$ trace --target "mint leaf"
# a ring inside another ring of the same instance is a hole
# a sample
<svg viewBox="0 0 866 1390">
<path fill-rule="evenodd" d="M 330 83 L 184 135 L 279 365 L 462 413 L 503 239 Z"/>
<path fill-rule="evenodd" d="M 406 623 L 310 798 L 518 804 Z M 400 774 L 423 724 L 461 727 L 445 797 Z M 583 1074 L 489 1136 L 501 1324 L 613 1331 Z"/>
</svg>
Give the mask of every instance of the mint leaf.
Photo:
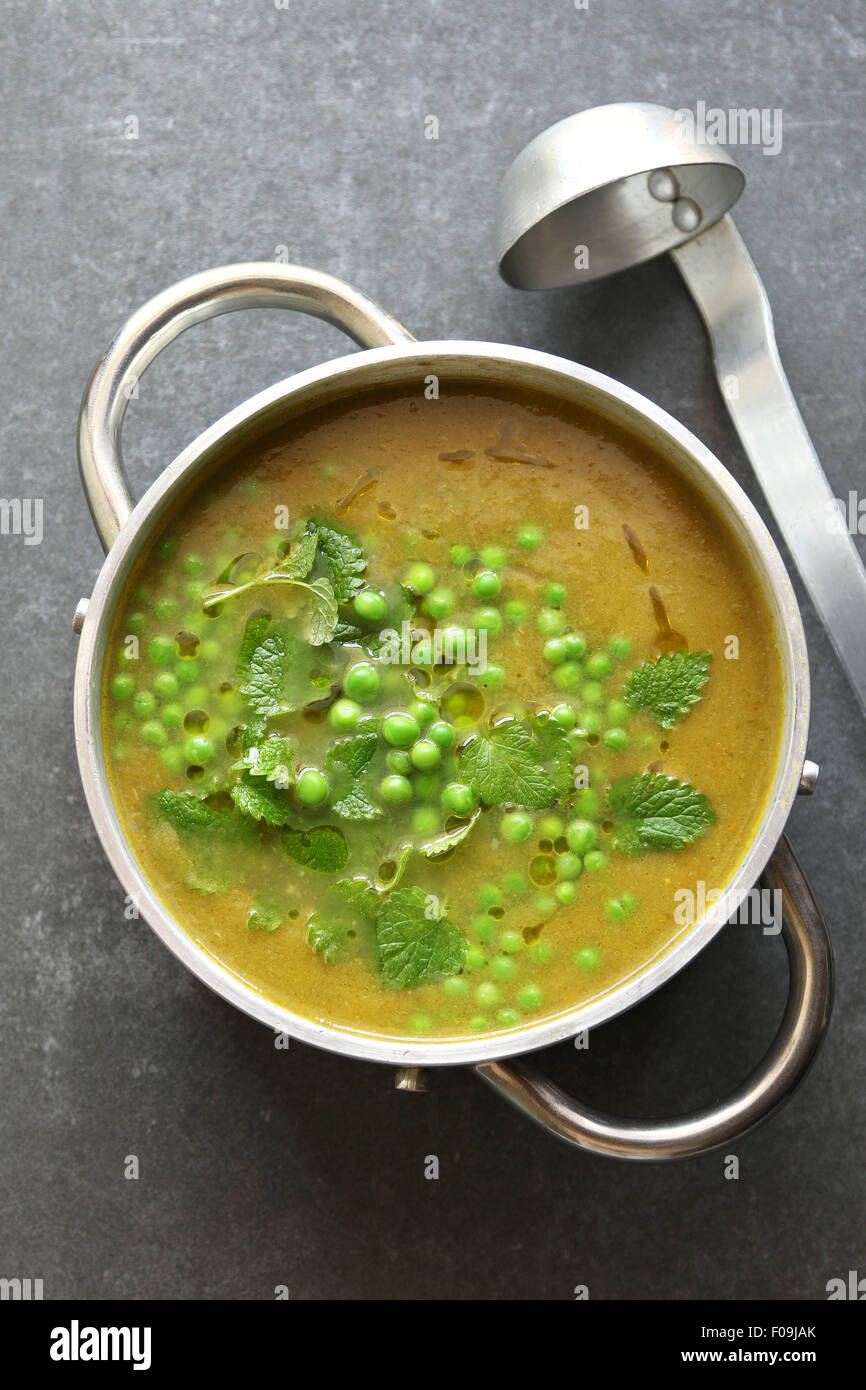
<svg viewBox="0 0 866 1390">
<path fill-rule="evenodd" d="M 307 830 L 289 829 L 283 831 L 282 842 L 286 855 L 304 867 L 327 873 L 338 872 L 344 868 L 348 860 L 348 848 L 342 832 L 336 827 L 324 825 Z"/>
<path fill-rule="evenodd" d="M 158 808 L 160 817 L 168 822 L 178 831 L 186 831 L 215 826 L 220 821 L 220 814 L 200 798 L 188 792 L 179 793 L 169 790 L 164 790 L 158 796 Z"/>
<path fill-rule="evenodd" d="M 320 911 L 312 914 L 308 919 L 306 926 L 306 941 L 309 947 L 329 965 L 354 953 L 348 933 L 351 929 L 346 922 Z"/>
<path fill-rule="evenodd" d="M 346 819 L 358 821 L 372 820 L 381 817 L 383 811 L 371 801 L 359 779 L 369 764 L 376 750 L 378 739 L 375 733 L 357 735 L 340 741 L 331 747 L 326 754 L 325 764 L 328 771 L 336 774 L 337 780 L 332 796 L 332 805 L 335 812 Z"/>
<path fill-rule="evenodd" d="M 328 891 L 338 897 L 348 910 L 364 921 L 371 922 L 375 921 L 379 913 L 382 901 L 381 896 L 366 877 L 357 876 L 352 878 L 342 879 L 330 885 Z"/>
<path fill-rule="evenodd" d="M 293 712 L 294 706 L 286 697 L 285 688 L 291 664 L 289 648 L 285 636 L 275 635 L 265 639 L 254 651 L 250 659 L 250 672 L 248 680 L 242 689 L 254 711 L 261 716 L 269 717 L 281 713 Z"/>
<path fill-rule="evenodd" d="M 273 826 L 283 826 L 287 824 L 291 813 L 291 805 L 285 794 L 266 781 L 253 779 L 247 776 L 231 788 L 231 797 L 237 809 L 254 820 L 263 820 Z"/>
<path fill-rule="evenodd" d="M 319 547 L 328 567 L 337 604 L 347 603 L 365 586 L 362 577 L 367 567 L 362 549 L 347 535 L 321 524 L 318 528 Z"/>
<path fill-rule="evenodd" d="M 245 757 L 260 743 L 265 739 L 267 730 L 267 720 L 260 717 L 249 720 L 243 727 L 241 734 L 241 748 Z"/>
<path fill-rule="evenodd" d="M 608 790 L 608 802 L 615 820 L 614 847 L 633 855 L 645 850 L 681 849 L 703 835 L 716 821 L 716 816 L 707 798 L 688 783 L 680 783 L 673 777 L 648 772 L 617 780 Z"/>
<path fill-rule="evenodd" d="M 308 522 L 304 532 L 297 540 L 289 557 L 275 568 L 274 573 L 281 573 L 292 579 L 305 579 L 312 568 L 318 547 L 318 529 L 313 522 Z"/>
<path fill-rule="evenodd" d="M 532 722 L 532 725 L 542 761 L 555 787 L 558 799 L 565 796 L 573 789 L 574 775 L 574 759 L 565 729 L 554 719 L 543 715 L 537 715 Z"/>
<path fill-rule="evenodd" d="M 265 638 L 272 619 L 270 614 L 262 610 L 251 615 L 247 621 L 236 663 L 236 674 L 243 681 L 248 680 L 252 655 Z"/>
<path fill-rule="evenodd" d="M 624 700 L 634 709 L 648 709 L 663 728 L 671 729 L 701 697 L 700 693 L 708 679 L 712 655 L 705 651 L 692 652 L 682 649 L 676 652 L 665 654 L 654 661 L 646 661 L 629 675 L 624 688 Z"/>
<path fill-rule="evenodd" d="M 283 790 L 287 789 L 293 781 L 292 771 L 297 747 L 293 739 L 281 736 L 272 736 L 253 743 L 244 750 L 244 757 L 235 767 L 247 771 L 254 776 L 263 778 Z"/>
<path fill-rule="evenodd" d="M 459 750 L 461 777 L 474 787 L 484 802 L 489 805 L 511 803 L 531 809 L 543 809 L 557 801 L 557 787 L 543 766 L 543 750 L 538 741 L 522 723 L 512 720 L 493 729 L 489 735 L 476 735 Z"/>
<path fill-rule="evenodd" d="M 327 578 L 318 578 L 303 586 L 309 589 L 313 596 L 313 602 L 311 624 L 311 645 L 318 646 L 330 642 L 334 635 L 338 620 L 338 611 L 334 588 Z"/>
<path fill-rule="evenodd" d="M 271 932 L 275 930 L 283 923 L 285 916 L 283 910 L 272 901 L 262 895 L 258 895 L 248 916 L 247 925 L 250 929 Z"/>
<path fill-rule="evenodd" d="M 470 819 L 462 824 L 419 846 L 419 850 L 426 858 L 435 860 L 444 857 L 465 840 L 476 823 L 481 813 L 480 808 L 473 813 Z"/>
<path fill-rule="evenodd" d="M 376 942 L 380 970 L 386 982 L 393 988 L 405 988 L 431 982 L 461 970 L 466 959 L 467 942 L 461 931 L 446 918 L 435 916 L 434 900 L 418 886 L 394 891 L 377 917 Z"/>
</svg>

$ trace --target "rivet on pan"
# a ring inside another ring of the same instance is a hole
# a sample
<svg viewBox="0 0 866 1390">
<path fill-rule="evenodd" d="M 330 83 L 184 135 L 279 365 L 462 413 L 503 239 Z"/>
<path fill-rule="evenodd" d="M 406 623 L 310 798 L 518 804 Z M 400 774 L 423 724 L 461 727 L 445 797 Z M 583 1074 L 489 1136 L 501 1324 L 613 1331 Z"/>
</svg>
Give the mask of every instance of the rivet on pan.
<svg viewBox="0 0 866 1390">
<path fill-rule="evenodd" d="M 73 632 L 77 635 L 81 633 L 87 613 L 89 602 L 88 598 L 81 598 L 78 603 L 75 610 L 72 622 Z"/>
<path fill-rule="evenodd" d="M 804 762 L 798 789 L 798 794 L 803 795 L 811 795 L 815 791 L 820 769 L 818 764 L 806 758 Z"/>
<path fill-rule="evenodd" d="M 661 202 L 674 202 L 679 196 L 679 184 L 677 178 L 670 169 L 658 169 L 650 173 L 648 181 L 649 192 L 655 199 Z"/>
<path fill-rule="evenodd" d="M 396 1089 L 404 1091 L 423 1092 L 427 1089 L 426 1072 L 421 1068 L 410 1066 L 396 1069 L 394 1084 Z"/>
<path fill-rule="evenodd" d="M 696 231 L 702 219 L 701 209 L 693 200 L 680 196 L 674 204 L 672 212 L 672 219 L 676 227 L 683 232 Z"/>
</svg>

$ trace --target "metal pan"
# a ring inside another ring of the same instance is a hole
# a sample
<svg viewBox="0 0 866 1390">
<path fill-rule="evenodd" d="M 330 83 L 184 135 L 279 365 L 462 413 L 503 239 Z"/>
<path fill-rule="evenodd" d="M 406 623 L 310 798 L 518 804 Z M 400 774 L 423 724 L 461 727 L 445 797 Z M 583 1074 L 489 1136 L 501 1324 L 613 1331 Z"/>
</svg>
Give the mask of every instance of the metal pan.
<svg viewBox="0 0 866 1390">
<path fill-rule="evenodd" d="M 98 364 L 85 393 L 80 419 L 79 456 L 84 489 L 107 556 L 91 597 L 78 604 L 73 625 L 81 638 L 75 677 L 74 708 L 78 760 L 90 813 L 111 866 L 157 935 L 194 974 L 224 998 L 273 1029 L 341 1054 L 408 1068 L 472 1064 L 482 1079 L 552 1132 L 584 1149 L 636 1159 L 673 1158 L 703 1152 L 744 1133 L 781 1103 L 804 1074 L 819 1045 L 832 1006 L 832 955 L 824 924 L 801 870 L 781 834 L 799 788 L 810 788 L 818 769 L 805 761 L 809 706 L 808 668 L 803 628 L 790 581 L 771 537 L 745 494 L 719 461 L 683 426 L 642 396 L 600 373 L 551 355 L 505 345 L 466 341 L 419 342 L 361 293 L 334 278 L 300 267 L 250 263 L 218 268 L 190 277 L 155 298 L 130 318 Z M 186 933 L 151 888 L 122 829 L 110 790 L 101 735 L 101 668 L 112 619 L 132 568 L 175 503 L 216 460 L 252 446 L 261 435 L 324 404 L 348 402 L 372 386 L 414 386 L 432 373 L 445 383 L 463 379 L 533 389 L 561 402 L 591 408 L 664 456 L 670 466 L 695 485 L 742 542 L 767 597 L 784 673 L 784 728 L 774 786 L 761 824 L 729 887 L 746 893 L 766 869 L 784 897 L 783 931 L 790 963 L 789 1003 L 778 1036 L 763 1062 L 737 1092 L 704 1111 L 672 1121 L 634 1123 L 592 1113 L 525 1069 L 504 1060 L 569 1038 L 630 1008 L 678 972 L 725 925 L 724 904 L 716 904 L 667 948 L 613 989 L 566 1013 L 497 1035 L 443 1042 L 384 1038 L 308 1020 L 266 999 L 216 961 Z M 265 306 L 289 307 L 338 325 L 365 350 L 300 373 L 265 390 L 230 412 L 191 443 L 134 505 L 123 470 L 118 439 L 127 400 L 141 372 L 165 345 L 192 324 L 234 309 Z"/>
</svg>

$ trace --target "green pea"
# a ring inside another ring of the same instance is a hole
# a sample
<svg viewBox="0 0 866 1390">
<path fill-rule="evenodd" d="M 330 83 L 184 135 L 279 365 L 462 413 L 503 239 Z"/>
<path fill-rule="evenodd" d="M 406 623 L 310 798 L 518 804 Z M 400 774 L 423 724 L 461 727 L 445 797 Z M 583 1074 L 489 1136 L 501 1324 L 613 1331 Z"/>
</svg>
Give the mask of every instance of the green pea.
<svg viewBox="0 0 866 1390">
<path fill-rule="evenodd" d="M 550 582 L 544 586 L 544 601 L 547 606 L 553 608 L 560 608 L 566 600 L 566 591 L 564 586 L 558 583 Z"/>
<path fill-rule="evenodd" d="M 417 1035 L 424 1035 L 429 1034 L 432 1030 L 432 1020 L 428 1014 L 419 1012 L 412 1015 L 410 1022 L 410 1030 Z"/>
<path fill-rule="evenodd" d="M 491 1007 L 498 1002 L 499 996 L 499 988 L 492 982 L 486 981 L 478 985 L 475 991 L 475 998 L 478 1004 L 487 1008 Z"/>
<path fill-rule="evenodd" d="M 553 814 L 549 814 L 542 817 L 538 823 L 538 831 L 541 838 L 555 840 L 563 834 L 565 826 L 563 820 L 558 816 Z"/>
<path fill-rule="evenodd" d="M 440 781 L 436 772 L 418 772 L 413 779 L 413 791 L 421 800 L 434 801 L 438 799 L 440 794 Z"/>
<path fill-rule="evenodd" d="M 112 679 L 110 685 L 110 693 L 115 700 L 122 701 L 129 699 L 132 695 L 134 691 L 134 682 L 132 676 L 126 673 L 118 673 Z"/>
<path fill-rule="evenodd" d="M 494 957 L 491 962 L 491 972 L 498 981 L 505 981 L 514 977 L 517 967 L 513 959 L 507 955 L 500 955 Z"/>
<path fill-rule="evenodd" d="M 159 556 L 164 559 L 172 559 L 176 553 L 177 549 L 177 543 L 172 537 L 164 536 L 157 542 L 156 549 Z"/>
<path fill-rule="evenodd" d="M 183 716 L 183 711 L 179 704 L 173 703 L 167 703 L 162 708 L 160 712 L 163 723 L 170 728 L 178 728 L 182 722 Z"/>
<path fill-rule="evenodd" d="M 380 677 L 374 666 L 368 662 L 359 662 L 349 667 L 344 676 L 343 684 L 346 695 L 351 699 L 363 703 L 373 698 L 378 692 L 380 684 Z"/>
<path fill-rule="evenodd" d="M 532 959 L 541 964 L 548 964 L 552 958 L 554 953 L 554 948 L 549 942 L 537 942 L 532 947 L 530 952 Z"/>
<path fill-rule="evenodd" d="M 482 909 L 486 910 L 501 903 L 502 894 L 500 889 L 494 883 L 484 883 L 479 888 L 477 894 L 477 899 Z"/>
<path fill-rule="evenodd" d="M 501 580 L 494 570 L 484 569 L 476 573 L 473 583 L 473 588 L 476 595 L 481 598 L 496 598 L 500 592 L 502 587 Z"/>
<path fill-rule="evenodd" d="M 499 824 L 499 832 L 505 842 L 511 845 L 517 845 L 524 842 L 532 834 L 533 826 L 532 818 L 524 812 L 516 811 L 502 815 Z"/>
<path fill-rule="evenodd" d="M 628 915 L 628 911 L 620 899 L 609 899 L 606 904 L 606 911 L 608 916 L 611 920 L 619 923 L 625 920 Z"/>
<path fill-rule="evenodd" d="M 480 553 L 480 557 L 483 567 L 494 571 L 502 569 L 506 567 L 508 562 L 508 553 L 503 547 L 495 545 L 483 547 Z"/>
<path fill-rule="evenodd" d="M 404 803 L 412 799 L 413 793 L 412 785 L 408 778 L 399 774 L 392 774 L 387 776 L 380 782 L 379 789 L 380 794 L 385 801 L 394 804 Z"/>
<path fill-rule="evenodd" d="M 218 659 L 221 653 L 221 648 L 219 642 L 213 638 L 207 638 L 201 642 L 198 651 L 198 655 L 206 662 L 211 663 Z"/>
<path fill-rule="evenodd" d="M 437 621 L 448 616 L 452 610 L 454 599 L 452 591 L 445 589 L 435 589 L 426 599 L 423 605 L 423 609 L 426 613 Z"/>
<path fill-rule="evenodd" d="M 211 740 L 203 735 L 195 735 L 187 740 L 185 750 L 190 763 L 201 765 L 213 758 L 214 749 Z"/>
<path fill-rule="evenodd" d="M 576 720 L 576 713 L 571 705 L 564 703 L 560 703 L 554 707 L 551 712 L 551 716 L 564 730 L 569 730 L 574 727 Z"/>
<path fill-rule="evenodd" d="M 422 562 L 417 562 L 409 567 L 404 576 L 404 584 L 414 592 L 420 595 L 427 595 L 433 590 L 436 580 L 435 572 L 431 566 Z"/>
<path fill-rule="evenodd" d="M 112 727 L 120 732 L 129 727 L 132 721 L 132 716 L 122 710 L 115 713 L 112 719 Z"/>
<path fill-rule="evenodd" d="M 153 689 L 159 699 L 170 699 L 178 694 L 179 684 L 175 675 L 169 671 L 160 671 L 153 680 Z"/>
<path fill-rule="evenodd" d="M 518 993 L 518 1001 L 521 1007 L 528 1011 L 535 1010 L 541 1005 L 543 997 L 542 991 L 537 984 L 531 983 L 527 983 L 521 987 Z"/>
<path fill-rule="evenodd" d="M 478 798 L 477 794 L 470 786 L 457 782 L 451 782 L 443 789 L 441 798 L 443 807 L 448 811 L 457 816 L 464 817 L 471 815 L 477 804 Z"/>
<path fill-rule="evenodd" d="M 603 851 L 597 850 L 590 850 L 584 856 L 583 861 L 586 872 L 592 873 L 597 872 L 604 868 L 607 862 L 607 856 Z"/>
<path fill-rule="evenodd" d="M 171 745 L 162 749 L 160 755 L 163 764 L 174 774 L 180 774 L 186 766 L 186 760 L 183 753 L 183 750 L 175 745 Z"/>
<path fill-rule="evenodd" d="M 473 620 L 475 627 L 496 636 L 501 630 L 502 624 L 502 616 L 496 608 L 486 607 L 476 610 Z"/>
<path fill-rule="evenodd" d="M 572 852 L 568 852 L 557 857 L 556 866 L 560 880 L 568 881 L 579 877 L 583 870 L 583 864 L 581 858 Z"/>
<path fill-rule="evenodd" d="M 164 727 L 158 720 L 148 720 L 141 726 L 140 731 L 141 738 L 147 743 L 156 748 L 163 748 L 169 740 Z"/>
<path fill-rule="evenodd" d="M 465 960 L 465 965 L 468 970 L 473 971 L 483 968 L 486 963 L 486 955 L 482 947 L 477 945 L 471 945 L 467 948 Z"/>
<path fill-rule="evenodd" d="M 196 579 L 189 582 L 185 588 L 185 594 L 189 602 L 196 603 L 201 597 L 204 590 L 204 581 Z"/>
<path fill-rule="evenodd" d="M 477 914 L 471 921 L 470 926 L 471 933 L 480 941 L 486 941 L 491 938 L 495 930 L 495 922 L 487 913 Z"/>
<path fill-rule="evenodd" d="M 549 894 L 540 894 L 536 896 L 534 905 L 537 912 L 542 916 L 550 916 L 556 909 L 557 904 L 555 898 Z"/>
<path fill-rule="evenodd" d="M 624 659 L 628 656 L 632 646 L 626 637 L 619 635 L 612 637 L 609 643 L 609 649 L 612 655 L 618 660 Z"/>
<path fill-rule="evenodd" d="M 139 635 L 143 632 L 146 625 L 146 619 L 144 614 L 140 612 L 134 612 L 127 618 L 125 626 L 128 632 L 135 635 Z"/>
<path fill-rule="evenodd" d="M 566 691 L 572 691 L 576 689 L 582 678 L 582 668 L 578 662 L 568 660 L 554 668 L 553 675 L 553 680 L 558 689 Z"/>
<path fill-rule="evenodd" d="M 610 656 L 605 652 L 598 651 L 591 654 L 586 658 L 585 669 L 588 676 L 593 680 L 602 680 L 611 672 L 612 664 Z"/>
<path fill-rule="evenodd" d="M 502 1027 L 513 1027 L 520 1023 L 521 1016 L 518 1010 L 506 1007 L 497 1011 L 496 1016 L 496 1023 Z"/>
<path fill-rule="evenodd" d="M 573 801 L 574 807 L 583 818 L 598 818 L 600 810 L 600 800 L 598 792 L 593 788 L 588 787 L 577 790 L 574 795 Z"/>
<path fill-rule="evenodd" d="M 442 756 L 442 750 L 434 741 L 427 739 L 420 739 L 411 748 L 410 757 L 414 767 L 420 771 L 430 771 L 439 766 Z"/>
<path fill-rule="evenodd" d="M 619 726 L 623 725 L 628 721 L 631 712 L 629 707 L 624 700 L 614 698 L 608 702 L 606 713 L 608 723 L 612 726 Z"/>
<path fill-rule="evenodd" d="M 559 637 L 565 630 L 565 620 L 562 614 L 556 609 L 545 607 L 539 613 L 537 621 L 538 628 L 541 634 L 546 637 Z"/>
<path fill-rule="evenodd" d="M 416 666 L 425 667 L 434 665 L 434 650 L 432 638 L 428 636 L 417 641 L 414 645 L 412 651 L 413 660 Z"/>
<path fill-rule="evenodd" d="M 152 714 L 156 706 L 156 698 L 150 690 L 140 690 L 133 696 L 132 706 L 135 714 L 140 717 L 144 718 Z"/>
<path fill-rule="evenodd" d="M 487 664 L 484 672 L 479 678 L 479 683 L 485 687 L 495 688 L 499 688 L 504 684 L 505 678 L 505 671 L 502 666 L 494 664 Z"/>
<path fill-rule="evenodd" d="M 396 747 L 408 747 L 419 737 L 420 728 L 416 720 L 406 712 L 396 711 L 386 716 L 383 723 L 382 730 L 383 736 L 388 743 Z"/>
<path fill-rule="evenodd" d="M 515 930 L 508 929 L 500 933 L 499 942 L 500 949 L 508 955 L 513 955 L 520 951 L 524 946 L 524 942 L 521 933 Z"/>
<path fill-rule="evenodd" d="M 185 700 L 187 709 L 206 708 L 209 701 L 210 693 L 207 687 L 203 684 L 199 684 L 191 687 L 186 691 Z"/>
<path fill-rule="evenodd" d="M 173 640 L 165 636 L 157 635 L 152 638 L 148 645 L 147 652 L 149 660 L 155 665 L 164 665 L 173 660 L 175 653 L 175 646 Z"/>
<path fill-rule="evenodd" d="M 502 882 L 505 890 L 512 895 L 519 895 L 528 891 L 530 887 L 530 882 L 526 874 L 519 870 L 509 870 L 503 876 Z"/>
<path fill-rule="evenodd" d="M 627 748 L 629 741 L 628 735 L 625 729 L 617 727 L 606 730 L 602 737 L 602 741 L 605 746 L 615 751 L 622 751 Z"/>
<path fill-rule="evenodd" d="M 375 622 L 385 618 L 387 611 L 387 605 L 384 596 L 379 592 L 369 589 L 365 589 L 356 595 L 353 601 L 353 607 L 356 615 L 364 621 Z"/>
<path fill-rule="evenodd" d="M 450 559 L 452 564 L 457 568 L 461 568 L 469 562 L 473 556 L 473 552 L 471 547 L 465 544 L 459 543 L 455 543 L 450 548 Z"/>
<path fill-rule="evenodd" d="M 598 951 L 593 946 L 588 946 L 578 949 L 574 956 L 574 960 L 577 965 L 584 969 L 593 970 L 597 968 L 600 959 Z"/>
<path fill-rule="evenodd" d="M 559 903 L 565 905 L 569 905 L 575 901 L 577 892 L 576 885 L 571 881 L 561 881 L 554 886 L 554 894 Z"/>
<path fill-rule="evenodd" d="M 602 685 L 596 681 L 586 681 L 581 688 L 581 697 L 582 703 L 592 706 L 600 704 L 604 697 L 604 693 Z"/>
<path fill-rule="evenodd" d="M 517 625 L 525 621 L 529 615 L 529 610 L 528 606 L 524 601 L 517 599 L 510 599 L 504 605 L 504 612 L 506 619 L 509 623 Z"/>
<path fill-rule="evenodd" d="M 534 525 L 523 525 L 517 533 L 517 542 L 520 547 L 528 551 L 533 551 L 539 548 L 542 543 L 544 538 L 542 529 L 538 526 Z"/>
<path fill-rule="evenodd" d="M 595 826 L 586 819 L 577 819 L 568 824 L 566 834 L 571 850 L 578 855 L 582 855 L 596 844 L 597 832 Z"/>
<path fill-rule="evenodd" d="M 174 674 L 181 685 L 189 687 L 195 684 L 199 677 L 200 668 L 196 658 L 184 658 L 174 664 Z"/>
<path fill-rule="evenodd" d="M 602 724 L 602 718 L 600 713 L 597 709 L 585 708 L 580 713 L 578 720 L 578 726 L 582 731 L 584 735 L 596 735 L 601 732 Z"/>
<path fill-rule="evenodd" d="M 548 640 L 544 645 L 543 652 L 545 658 L 550 665 L 558 666 L 567 661 L 568 654 L 564 641 L 560 638 L 555 637 Z"/>
<path fill-rule="evenodd" d="M 154 613 L 158 621 L 170 621 L 177 616 L 178 609 L 178 605 L 175 599 L 168 597 L 164 597 L 157 602 L 154 609 Z"/>
<path fill-rule="evenodd" d="M 198 556 L 194 554 L 188 554 L 184 557 L 183 564 L 183 569 L 185 573 L 191 577 L 196 578 L 203 574 L 205 567 L 204 561 Z"/>
<path fill-rule="evenodd" d="M 341 699 L 334 702 L 328 713 L 328 720 L 332 727 L 342 732 L 347 732 L 356 728 L 361 716 L 361 708 L 355 701 L 347 699 Z"/>
<path fill-rule="evenodd" d="M 447 749 L 452 745 L 455 736 L 453 727 L 445 721 L 441 720 L 437 720 L 428 729 L 427 736 L 441 747 Z"/>
<path fill-rule="evenodd" d="M 468 993 L 469 987 L 468 983 L 463 976 L 455 975 L 445 979 L 443 987 L 445 993 L 448 997 L 456 999 L 465 997 Z"/>
<path fill-rule="evenodd" d="M 317 768 L 308 767 L 301 772 L 297 780 L 295 788 L 297 797 L 301 804 L 308 807 L 317 807 L 327 800 L 330 790 L 328 781 L 325 775 Z"/>
<path fill-rule="evenodd" d="M 636 905 L 636 901 L 632 894 L 627 892 L 620 895 L 620 901 L 627 912 L 633 911 Z"/>
<path fill-rule="evenodd" d="M 587 646 L 585 637 L 580 632 L 570 632 L 565 635 L 565 641 L 569 657 L 573 659 L 580 659 L 585 655 Z"/>
<path fill-rule="evenodd" d="M 406 750 L 392 749 L 386 754 L 386 763 L 390 772 L 406 776 L 412 772 L 412 764 L 410 756 Z"/>
<path fill-rule="evenodd" d="M 483 1032 L 488 1030 L 489 1026 L 489 1019 L 483 1015 L 475 1015 L 469 1020 L 468 1027 L 472 1032 Z"/>
<path fill-rule="evenodd" d="M 412 831 L 417 834 L 426 836 L 435 834 L 440 829 L 440 818 L 438 813 L 433 807 L 423 806 L 416 809 L 413 814 L 411 823 Z"/>
<path fill-rule="evenodd" d="M 435 721 L 436 717 L 436 709 L 433 703 L 429 701 L 420 699 L 415 699 L 410 702 L 409 708 L 409 712 L 416 720 L 422 729 Z"/>
</svg>

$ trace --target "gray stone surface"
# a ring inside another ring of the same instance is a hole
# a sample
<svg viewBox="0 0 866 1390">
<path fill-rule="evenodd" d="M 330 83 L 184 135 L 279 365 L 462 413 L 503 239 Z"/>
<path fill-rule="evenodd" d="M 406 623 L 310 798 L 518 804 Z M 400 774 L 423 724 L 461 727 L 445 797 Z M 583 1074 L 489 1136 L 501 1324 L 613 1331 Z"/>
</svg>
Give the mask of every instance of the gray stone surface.
<svg viewBox="0 0 866 1390">
<path fill-rule="evenodd" d="M 863 843 L 866 730 L 811 610 L 805 606 L 814 678 L 813 755 L 824 763 L 819 795 L 795 808 L 790 829 L 835 933 L 840 984 L 832 1031 L 814 1070 L 786 1111 L 739 1146 L 740 1181 L 724 1181 L 720 1155 L 672 1168 L 622 1166 L 570 1152 L 519 1119 L 466 1072 L 436 1074 L 427 1095 L 394 1094 L 389 1071 L 304 1048 L 277 1054 L 268 1033 L 199 987 L 142 923 L 124 921 L 122 895 L 92 830 L 79 786 L 71 731 L 72 609 L 95 579 L 102 558 L 77 481 L 74 446 L 77 403 L 94 360 L 126 314 L 156 291 L 197 268 L 289 250 L 292 258 L 342 275 L 379 299 L 419 335 L 492 338 L 552 350 L 621 377 L 681 417 L 757 495 L 718 396 L 698 319 L 671 264 L 660 262 L 583 291 L 521 296 L 497 280 L 492 251 L 494 189 L 511 156 L 544 125 L 586 105 L 626 98 L 784 108 L 783 153 L 738 152 L 750 181 L 736 219 L 767 283 L 791 380 L 836 492 L 866 485 L 857 416 L 863 398 L 861 260 L 862 33 L 854 0 L 769 6 L 756 0 L 590 0 L 588 13 L 563 0 L 293 1 L 283 10 L 266 0 L 74 5 L 8 0 L 0 42 L 4 63 L 2 495 L 45 497 L 44 544 L 0 537 L 3 742 L 0 1274 L 44 1278 L 46 1297 L 270 1298 L 277 1283 L 301 1298 L 568 1298 L 580 1282 L 597 1298 L 822 1298 L 828 1277 L 866 1265 L 863 1237 L 864 1059 Z M 785 992 L 784 952 L 734 928 L 641 1009 L 597 1031 L 588 1057 L 563 1046 L 542 1061 L 591 1103 L 632 1115 L 678 1111 L 706 1101 L 744 1075 L 773 1035 Z M 262 385 L 345 348 L 335 331 L 268 311 L 208 323 L 170 348 L 147 375 L 125 430 L 127 459 L 139 489 L 203 426 Z M 424 1155 L 439 1155 L 441 1180 L 423 1180 Z M 124 1181 L 123 1159 L 138 1154 L 141 1180 Z M 424 140 L 426 115 L 439 116 L 440 140 Z"/>
</svg>

